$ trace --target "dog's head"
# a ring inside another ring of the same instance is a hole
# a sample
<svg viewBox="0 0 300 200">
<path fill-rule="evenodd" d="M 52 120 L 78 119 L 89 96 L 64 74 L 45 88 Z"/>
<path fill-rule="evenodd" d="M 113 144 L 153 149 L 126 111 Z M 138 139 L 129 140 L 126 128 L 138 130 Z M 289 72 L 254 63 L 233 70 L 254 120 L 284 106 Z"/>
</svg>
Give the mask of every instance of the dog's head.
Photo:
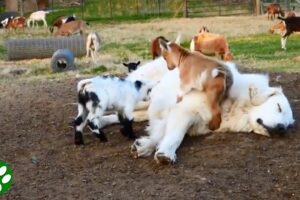
<svg viewBox="0 0 300 200">
<path fill-rule="evenodd" d="M 268 95 L 266 99 L 259 105 L 253 107 L 250 112 L 250 121 L 254 128 L 254 132 L 260 134 L 269 136 L 276 133 L 283 134 L 289 129 L 293 127 L 294 121 L 292 110 L 290 105 L 288 101 L 281 88 L 276 88 L 275 92 L 270 95 Z"/>
</svg>

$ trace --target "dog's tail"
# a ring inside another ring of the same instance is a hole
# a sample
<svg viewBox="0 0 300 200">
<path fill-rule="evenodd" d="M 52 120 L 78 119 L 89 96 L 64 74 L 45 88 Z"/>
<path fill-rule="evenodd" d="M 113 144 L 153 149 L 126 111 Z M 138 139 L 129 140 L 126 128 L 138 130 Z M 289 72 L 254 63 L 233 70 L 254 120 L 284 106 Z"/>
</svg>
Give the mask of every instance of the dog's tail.
<svg viewBox="0 0 300 200">
<path fill-rule="evenodd" d="M 287 19 L 280 16 L 277 17 L 277 18 L 284 21 Z"/>
</svg>

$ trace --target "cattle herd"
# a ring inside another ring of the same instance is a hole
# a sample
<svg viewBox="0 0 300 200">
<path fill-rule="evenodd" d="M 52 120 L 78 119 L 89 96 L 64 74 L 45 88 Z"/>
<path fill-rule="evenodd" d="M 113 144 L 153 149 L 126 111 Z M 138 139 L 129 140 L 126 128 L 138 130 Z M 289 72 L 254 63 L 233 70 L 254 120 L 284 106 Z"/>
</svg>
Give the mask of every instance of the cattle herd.
<svg viewBox="0 0 300 200">
<path fill-rule="evenodd" d="M 131 139 L 135 139 L 131 147 L 131 153 L 136 158 L 149 156 L 154 153 L 154 159 L 161 164 L 168 164 L 176 161 L 176 151 L 186 134 L 195 135 L 206 134 L 212 132 L 252 132 L 266 136 L 271 136 L 278 133 L 283 134 L 293 127 L 294 121 L 292 110 L 290 104 L 280 86 L 274 87 L 269 85 L 269 79 L 267 75 L 254 73 L 241 73 L 233 61 L 234 57 L 230 50 L 230 46 L 225 36 L 210 32 L 208 27 L 202 27 L 196 35 L 191 38 L 190 51 L 180 46 L 180 34 L 174 43 L 162 36 L 153 39 L 150 46 L 150 50 L 153 60 L 140 66 L 140 60 L 136 63 L 124 63 L 130 73 L 124 78 L 109 76 L 99 76 L 79 81 L 77 85 L 78 113 L 74 121 L 74 143 L 79 146 L 84 144 L 82 133 L 86 125 L 101 142 L 108 142 L 102 128 L 108 125 L 118 123 L 122 125 L 120 132 L 125 136 Z M 282 37 L 281 42 L 282 48 L 286 50 L 286 41 L 288 36 L 294 32 L 300 31 L 300 17 L 296 16 L 294 10 L 289 11 L 286 16 L 278 4 L 272 4 L 267 7 L 268 18 L 273 20 L 276 13 L 281 22 L 271 26 L 270 33 L 278 29 Z M 86 21 L 77 20 L 75 15 L 61 16 L 55 19 L 48 29 L 56 36 L 68 36 L 79 33 L 84 34 L 86 27 Z M 44 26 L 48 26 L 46 18 L 48 11 L 38 11 L 33 13 L 27 18 L 15 14 L 2 19 L 1 24 L 5 29 L 14 29 L 35 26 L 37 22 L 42 21 Z M 92 56 L 93 60 L 97 60 L 99 50 L 101 46 L 101 40 L 97 32 L 88 34 L 86 46 L 87 57 Z M 136 139 L 132 124 L 136 121 L 143 121 L 148 120 L 146 135 Z M 210 54 L 217 57 L 211 58 Z"/>
</svg>

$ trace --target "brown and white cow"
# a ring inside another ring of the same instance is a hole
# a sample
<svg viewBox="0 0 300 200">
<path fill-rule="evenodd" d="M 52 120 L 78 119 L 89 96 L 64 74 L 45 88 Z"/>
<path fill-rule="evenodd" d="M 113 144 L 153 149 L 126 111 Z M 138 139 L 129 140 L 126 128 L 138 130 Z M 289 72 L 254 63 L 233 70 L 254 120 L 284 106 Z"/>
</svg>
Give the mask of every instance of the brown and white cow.
<svg viewBox="0 0 300 200">
<path fill-rule="evenodd" d="M 218 129 L 220 125 L 221 121 L 221 115 L 220 104 L 225 96 L 228 89 L 232 83 L 231 83 L 230 79 L 231 75 L 228 71 L 226 66 L 221 62 L 212 58 L 206 56 L 198 52 L 190 52 L 181 47 L 175 43 L 168 43 L 163 40 L 159 40 L 162 51 L 162 55 L 166 61 L 169 70 L 172 70 L 177 67 L 179 68 L 180 78 L 180 88 L 178 96 L 178 102 L 181 101 L 182 97 L 194 88 L 200 91 L 205 91 L 209 102 L 212 114 L 212 119 L 208 125 L 209 129 L 214 130 Z"/>
</svg>

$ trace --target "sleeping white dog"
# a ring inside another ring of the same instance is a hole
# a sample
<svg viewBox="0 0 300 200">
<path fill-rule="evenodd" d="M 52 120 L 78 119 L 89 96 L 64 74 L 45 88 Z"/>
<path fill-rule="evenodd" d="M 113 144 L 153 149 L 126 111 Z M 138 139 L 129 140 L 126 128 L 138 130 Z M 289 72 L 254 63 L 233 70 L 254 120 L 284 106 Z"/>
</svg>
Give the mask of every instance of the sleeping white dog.
<svg viewBox="0 0 300 200">
<path fill-rule="evenodd" d="M 211 114 L 206 97 L 204 93 L 193 89 L 190 93 L 186 94 L 181 102 L 176 103 L 180 80 L 178 69 L 172 71 L 168 71 L 157 86 L 151 91 L 151 102 L 148 110 L 149 126 L 147 129 L 147 135 L 136 140 L 132 145 L 131 150 L 135 157 L 142 157 L 149 156 L 155 151 L 154 159 L 159 163 L 172 163 L 176 161 L 176 151 L 186 134 L 193 135 L 197 135 L 206 134 L 210 132 L 207 125 L 211 118 Z M 269 79 L 267 75 L 259 74 L 240 74 L 233 63 L 226 63 L 233 76 L 233 84 L 229 91 L 228 97 L 222 104 L 222 122 L 220 127 L 216 132 L 252 132 L 263 135 L 269 136 L 275 132 L 283 133 L 288 129 L 293 126 L 294 120 L 290 105 L 285 95 L 280 87 L 271 87 L 269 84 Z M 160 67 L 165 68 L 165 62 Z"/>
</svg>

